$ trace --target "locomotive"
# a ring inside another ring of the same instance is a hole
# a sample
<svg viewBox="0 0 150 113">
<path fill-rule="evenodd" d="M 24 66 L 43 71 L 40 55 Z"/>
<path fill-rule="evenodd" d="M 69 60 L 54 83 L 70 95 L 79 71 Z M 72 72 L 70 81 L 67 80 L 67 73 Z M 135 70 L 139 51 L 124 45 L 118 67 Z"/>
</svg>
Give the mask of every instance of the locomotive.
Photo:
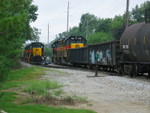
<svg viewBox="0 0 150 113">
<path fill-rule="evenodd" d="M 23 59 L 24 61 L 30 63 L 34 63 L 41 64 L 43 60 L 42 58 L 43 56 L 44 49 L 44 45 L 42 43 L 38 42 L 34 42 L 28 45 L 24 48 Z"/>
<path fill-rule="evenodd" d="M 150 76 L 150 15 L 148 11 L 147 10 L 146 15 L 145 22 L 141 23 L 134 24 L 126 28 L 121 37 L 120 40 L 116 40 L 104 43 L 88 45 L 86 47 L 85 44 L 86 40 L 82 37 L 81 40 L 75 41 L 77 42 L 75 45 L 79 43 L 83 45 L 81 46 L 73 46 L 74 44 L 71 37 L 79 37 L 77 36 L 71 36 L 64 39 L 57 40 L 52 44 L 53 54 L 52 61 L 55 63 L 59 63 L 76 65 L 90 67 L 90 68 L 94 67 L 98 67 L 100 69 L 112 71 L 116 71 L 121 74 L 127 74 L 131 76 L 135 76 L 139 74 L 148 73 Z M 78 38 L 72 38 L 75 40 Z M 65 41 L 68 40 L 67 42 Z"/>
<path fill-rule="evenodd" d="M 55 41 L 54 42 L 51 46 L 53 48 L 53 52 L 52 61 L 53 62 L 57 64 L 61 64 L 61 63 L 65 64 L 69 64 L 70 63 L 69 61 L 69 57 L 67 56 L 70 56 L 70 49 L 76 48 L 80 48 L 85 46 L 86 42 L 86 40 L 81 36 L 70 36 L 68 37 L 63 39 L 59 39 Z"/>
</svg>

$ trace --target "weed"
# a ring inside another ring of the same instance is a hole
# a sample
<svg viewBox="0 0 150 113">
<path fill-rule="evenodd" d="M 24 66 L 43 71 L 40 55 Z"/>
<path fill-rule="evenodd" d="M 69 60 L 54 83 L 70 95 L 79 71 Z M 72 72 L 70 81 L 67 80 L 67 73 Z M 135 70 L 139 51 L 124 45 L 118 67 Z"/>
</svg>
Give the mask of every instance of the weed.
<svg viewBox="0 0 150 113">
<path fill-rule="evenodd" d="M 59 89 L 60 90 L 55 90 L 54 92 L 55 96 L 60 96 L 63 92 L 63 90 Z"/>
<path fill-rule="evenodd" d="M 37 95 L 45 95 L 46 94 L 48 90 L 58 88 L 62 86 L 63 85 L 59 85 L 58 82 L 55 81 L 51 82 L 53 81 L 43 80 L 35 80 L 37 81 L 33 81 L 30 83 L 28 85 L 24 90 L 25 92 L 29 92 L 30 94 Z"/>
<path fill-rule="evenodd" d="M 79 102 L 87 102 L 87 98 L 86 97 L 82 97 L 75 95 L 71 96 L 68 96 L 63 99 L 66 100 L 67 100 L 71 102 L 76 102 L 74 101 Z"/>
<path fill-rule="evenodd" d="M 87 102 L 87 97 L 82 97 L 75 95 L 71 96 L 67 96 L 66 98 L 70 98 L 72 100 L 79 102 Z"/>
</svg>

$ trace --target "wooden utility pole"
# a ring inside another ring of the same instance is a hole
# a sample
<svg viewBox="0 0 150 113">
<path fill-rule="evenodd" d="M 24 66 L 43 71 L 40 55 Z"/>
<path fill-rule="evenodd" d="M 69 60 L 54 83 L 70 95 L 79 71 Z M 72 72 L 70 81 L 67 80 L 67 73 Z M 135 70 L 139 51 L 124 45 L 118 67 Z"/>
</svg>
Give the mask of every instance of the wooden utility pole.
<svg viewBox="0 0 150 113">
<path fill-rule="evenodd" d="M 129 0 L 127 0 L 126 9 L 126 21 L 125 26 L 127 29 L 128 25 L 129 15 Z"/>
<path fill-rule="evenodd" d="M 86 40 L 88 36 L 88 30 L 89 32 L 88 27 L 88 18 L 86 18 Z"/>
<path fill-rule="evenodd" d="M 68 1 L 67 13 L 67 32 L 68 34 L 69 26 L 69 3 Z"/>
</svg>

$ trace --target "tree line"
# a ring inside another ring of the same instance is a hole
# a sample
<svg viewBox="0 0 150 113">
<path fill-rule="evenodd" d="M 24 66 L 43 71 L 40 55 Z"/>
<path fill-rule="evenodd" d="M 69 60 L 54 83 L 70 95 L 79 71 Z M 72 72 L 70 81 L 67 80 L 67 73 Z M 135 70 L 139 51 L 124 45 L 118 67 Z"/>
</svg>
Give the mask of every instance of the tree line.
<svg viewBox="0 0 150 113">
<path fill-rule="evenodd" d="M 113 18 L 99 18 L 92 14 L 86 13 L 87 14 L 83 14 L 81 17 L 79 25 L 72 28 L 70 28 L 69 32 L 63 32 L 57 35 L 56 39 L 60 38 L 64 38 L 70 35 L 80 35 L 86 38 L 88 44 L 93 44 L 108 41 L 116 39 L 119 39 L 125 28 L 125 14 L 121 15 L 117 15 Z M 148 2 L 145 2 L 139 6 L 138 5 L 129 12 L 129 23 L 130 25 L 135 23 L 144 22 L 144 15 L 145 9 L 146 9 L 150 8 L 150 1 L 146 1 Z"/>
<path fill-rule="evenodd" d="M 32 4 L 32 0 L 0 0 L 0 82 L 4 80 L 11 69 L 15 67 L 16 65 L 17 60 L 19 56 L 23 51 L 23 44 L 28 40 L 38 40 L 39 37 L 38 36 L 39 33 L 37 28 L 32 28 L 30 25 L 30 23 L 35 21 L 37 19 L 37 15 L 36 12 L 38 9 L 38 7 Z"/>
</svg>

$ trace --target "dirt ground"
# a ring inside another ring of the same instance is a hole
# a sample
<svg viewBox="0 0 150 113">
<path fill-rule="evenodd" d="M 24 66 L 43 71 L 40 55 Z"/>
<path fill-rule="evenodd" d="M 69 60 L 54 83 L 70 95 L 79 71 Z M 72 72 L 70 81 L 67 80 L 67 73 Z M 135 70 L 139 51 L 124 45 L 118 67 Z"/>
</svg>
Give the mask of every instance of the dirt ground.
<svg viewBox="0 0 150 113">
<path fill-rule="evenodd" d="M 133 78 L 128 77 L 112 76 L 107 73 L 102 72 L 98 72 L 99 77 L 90 77 L 88 76 L 92 76 L 96 73 L 92 72 L 79 70 L 61 69 L 56 69 L 61 71 L 65 73 L 52 72 L 52 71 L 47 72 L 47 75 L 44 76 L 44 79 L 47 79 L 56 80 L 65 85 L 65 87 L 63 87 L 64 92 L 68 95 L 76 95 L 82 97 L 86 97 L 88 102 L 88 103 L 84 104 L 80 104 L 70 107 L 77 108 L 90 109 L 98 113 L 150 113 L 150 80 Z"/>
</svg>

